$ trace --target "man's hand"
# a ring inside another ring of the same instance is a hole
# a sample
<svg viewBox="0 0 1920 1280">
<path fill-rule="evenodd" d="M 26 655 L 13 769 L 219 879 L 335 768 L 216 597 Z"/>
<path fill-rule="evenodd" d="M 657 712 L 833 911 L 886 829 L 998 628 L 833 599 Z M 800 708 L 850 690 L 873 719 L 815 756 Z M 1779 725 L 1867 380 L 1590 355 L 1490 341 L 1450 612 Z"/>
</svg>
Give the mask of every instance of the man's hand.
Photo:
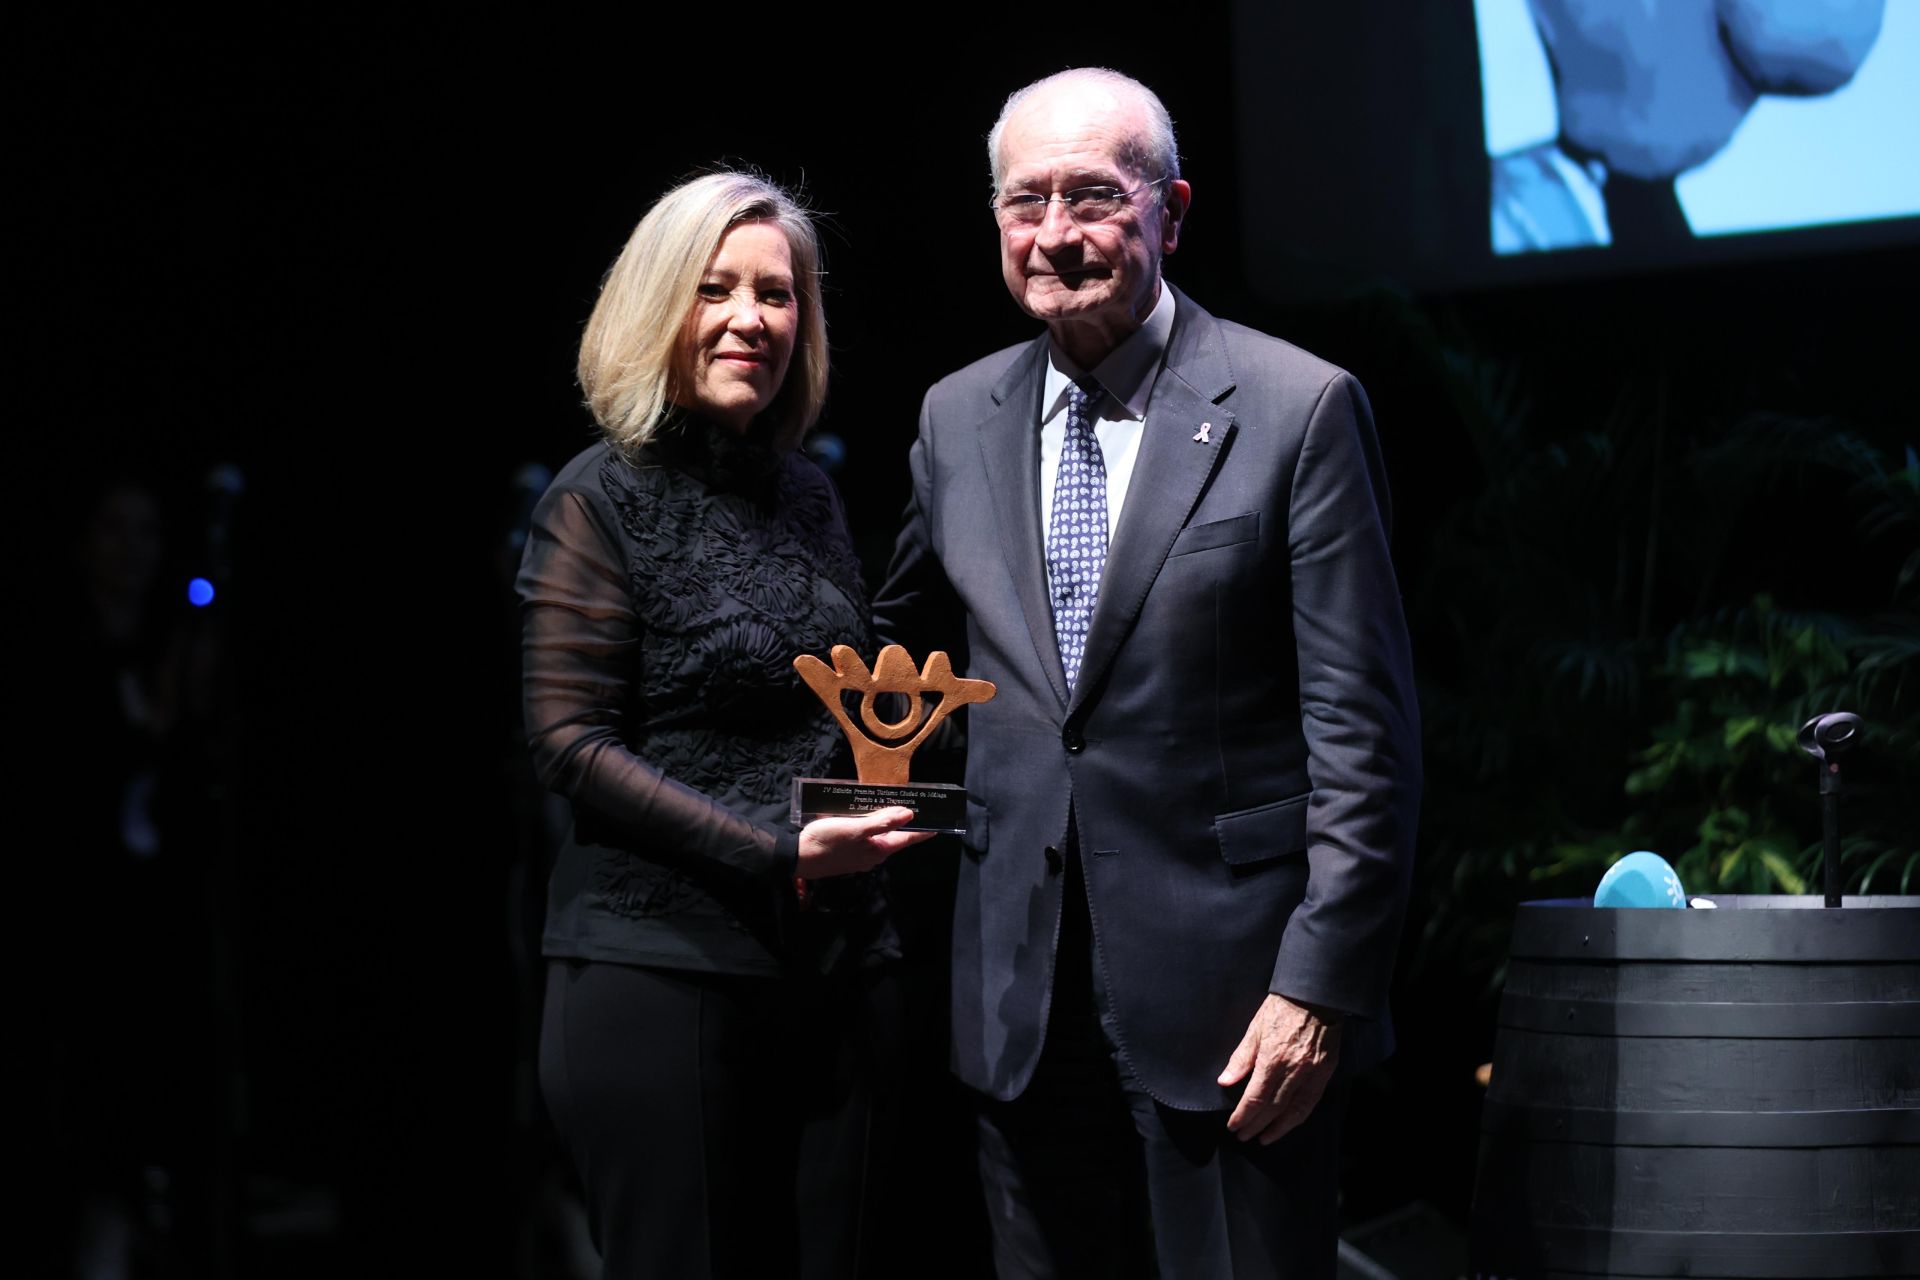
<svg viewBox="0 0 1920 1280">
<path fill-rule="evenodd" d="M 1311 1011 L 1271 992 L 1255 1015 L 1247 1031 L 1217 1082 L 1226 1087 L 1248 1080 L 1244 1094 L 1228 1120 L 1228 1128 L 1243 1142 L 1257 1137 L 1265 1145 L 1275 1141 L 1309 1117 L 1332 1076 L 1338 1054 L 1338 1028 L 1325 1023 Z"/>
</svg>

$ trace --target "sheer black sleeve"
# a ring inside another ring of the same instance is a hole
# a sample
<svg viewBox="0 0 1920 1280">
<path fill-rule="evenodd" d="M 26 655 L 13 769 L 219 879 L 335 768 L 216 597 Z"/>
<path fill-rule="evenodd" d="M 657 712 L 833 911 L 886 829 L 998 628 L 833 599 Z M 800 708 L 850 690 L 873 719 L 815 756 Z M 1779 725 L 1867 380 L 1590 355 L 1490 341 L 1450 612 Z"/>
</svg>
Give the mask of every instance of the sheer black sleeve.
<svg viewBox="0 0 1920 1280">
<path fill-rule="evenodd" d="M 746 818 L 701 791 L 671 779 L 627 745 L 641 635 L 616 516 L 604 496 L 562 477 L 537 508 L 516 586 L 522 602 L 524 711 L 534 765 L 542 783 L 593 815 L 597 826 L 617 832 L 631 847 L 665 859 L 702 861 L 706 869 L 762 881 L 777 894 L 791 894 L 798 849 L 797 835 Z"/>
</svg>

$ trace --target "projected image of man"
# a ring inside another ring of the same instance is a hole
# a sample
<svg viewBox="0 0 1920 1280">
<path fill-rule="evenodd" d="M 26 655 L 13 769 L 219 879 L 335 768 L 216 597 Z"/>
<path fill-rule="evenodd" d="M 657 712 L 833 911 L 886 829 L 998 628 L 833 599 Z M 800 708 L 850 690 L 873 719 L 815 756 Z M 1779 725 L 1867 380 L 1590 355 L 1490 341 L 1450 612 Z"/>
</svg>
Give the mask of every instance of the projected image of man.
<svg viewBox="0 0 1920 1280">
<path fill-rule="evenodd" d="M 1694 235 L 1675 191 L 1675 179 L 1721 153 L 1763 95 L 1823 96 L 1849 84 L 1880 35 L 1885 0 L 1664 0 L 1659 4 L 1619 4 L 1614 0 L 1527 0 L 1550 64 L 1560 132 L 1555 140 L 1492 158 L 1491 220 L 1493 248 L 1501 254 L 1591 246 L 1643 247 L 1687 239 Z"/>
</svg>

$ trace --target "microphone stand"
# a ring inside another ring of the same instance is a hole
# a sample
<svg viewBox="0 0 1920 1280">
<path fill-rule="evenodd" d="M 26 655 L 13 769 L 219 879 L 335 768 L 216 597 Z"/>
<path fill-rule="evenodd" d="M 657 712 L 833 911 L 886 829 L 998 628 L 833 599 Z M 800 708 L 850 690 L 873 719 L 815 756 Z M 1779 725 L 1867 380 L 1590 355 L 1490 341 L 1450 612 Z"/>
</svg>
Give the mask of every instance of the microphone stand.
<svg viewBox="0 0 1920 1280">
<path fill-rule="evenodd" d="M 1859 716 L 1846 712 L 1831 712 L 1808 720 L 1799 730 L 1798 743 L 1820 765 L 1819 790 L 1822 799 L 1825 908 L 1841 907 L 1843 884 L 1839 827 L 1839 799 L 1844 786 L 1839 757 L 1856 742 L 1862 725 Z"/>
</svg>

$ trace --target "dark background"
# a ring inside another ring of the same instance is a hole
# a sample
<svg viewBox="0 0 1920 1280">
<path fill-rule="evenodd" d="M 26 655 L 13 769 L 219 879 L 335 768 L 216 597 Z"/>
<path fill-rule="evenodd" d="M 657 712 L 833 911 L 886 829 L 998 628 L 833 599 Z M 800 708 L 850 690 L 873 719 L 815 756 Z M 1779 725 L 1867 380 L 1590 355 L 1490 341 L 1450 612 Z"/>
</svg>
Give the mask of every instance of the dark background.
<svg viewBox="0 0 1920 1280">
<path fill-rule="evenodd" d="M 1912 437 L 1911 358 L 1912 251 L 1888 249 L 1422 296 L 1356 263 L 1307 301 L 1255 295 L 1245 265 L 1277 198 L 1333 211 L 1405 200 L 1404 219 L 1459 217 L 1315 162 L 1280 184 L 1248 178 L 1243 145 L 1328 129 L 1352 90 L 1326 83 L 1327 117 L 1247 118 L 1227 5 L 1207 0 L 1178 8 L 896 15 L 859 23 L 720 10 L 671 26 L 485 12 L 375 19 L 293 11 L 246 20 L 81 17 L 24 33 L 12 55 L 24 227 L 12 247 L 24 331 L 15 349 L 14 471 L 28 565 L 16 626 L 53 649 L 74 623 L 57 609 L 74 533 L 92 493 L 120 473 L 143 477 L 167 507 L 170 573 L 194 568 L 209 467 L 232 462 L 246 475 L 223 598 L 235 727 L 215 820 L 198 837 L 227 968 L 234 1220 L 305 1187 L 325 1193 L 306 1248 L 388 1259 L 415 1248 L 466 1274 L 511 1273 L 544 1152 L 515 1065 L 528 1011 L 515 1003 L 513 953 L 527 816 L 517 749 L 515 622 L 502 567 L 517 467 L 560 464 L 594 437 L 572 380 L 573 348 L 604 270 L 651 199 L 701 163 L 744 161 L 795 187 L 824 215 L 835 381 L 825 427 L 848 446 L 839 480 L 872 574 L 886 561 L 921 390 L 953 367 L 1032 332 L 1000 286 L 983 139 L 1006 92 L 1066 64 L 1111 64 L 1158 88 L 1176 119 L 1196 204 L 1168 274 L 1217 313 L 1281 334 L 1355 371 L 1371 392 L 1397 501 L 1396 543 L 1425 681 L 1469 670 L 1471 643 L 1431 602 L 1449 590 L 1434 539 L 1490 473 L 1459 378 L 1462 362 L 1520 370 L 1540 421 L 1566 421 L 1636 385 L 1672 424 L 1772 412 L 1846 422 L 1894 451 Z M 1414 944 L 1424 923 L 1416 903 L 1403 979 L 1401 1059 L 1357 1093 L 1346 1196 L 1356 1221 L 1418 1199 L 1464 1223 L 1473 1161 L 1474 1065 L 1489 1057 L 1491 948 L 1471 963 Z M 1729 573 L 1750 591 L 1818 578 L 1841 604 L 1879 607 L 1889 574 L 1836 559 L 1821 530 L 1847 526 L 1814 491 L 1798 509 L 1747 510 Z M 900 1187 L 905 1222 L 967 1244 L 964 1177 L 955 1175 L 934 1046 L 923 1046 L 931 1105 Z M 49 829 L 32 856 L 58 860 L 66 780 L 93 767 L 84 753 L 41 762 L 57 788 L 23 796 L 18 830 Z M 1432 67 L 1401 113 L 1373 102 L 1369 129 L 1417 128 L 1468 154 L 1478 109 L 1428 117 Z M 31 964 L 92 947 L 85 892 L 35 904 L 46 941 Z M 938 934 L 939 858 L 930 854 L 908 892 L 917 927 Z M 1464 762 L 1437 760 L 1438 813 L 1489 779 Z M 1613 545 L 1618 511 L 1568 511 L 1570 544 Z M 1624 748 L 1595 745 L 1595 790 L 1618 799 Z M 1530 605 L 1482 594 L 1480 622 Z M 186 1037 L 156 1050 L 197 1060 L 204 1046 Z M 779 1046 L 768 1046 L 769 1097 L 778 1105 Z M 1420 38 L 1381 21 L 1382 47 Z M 1448 71 L 1470 100 L 1475 66 Z"/>
</svg>

